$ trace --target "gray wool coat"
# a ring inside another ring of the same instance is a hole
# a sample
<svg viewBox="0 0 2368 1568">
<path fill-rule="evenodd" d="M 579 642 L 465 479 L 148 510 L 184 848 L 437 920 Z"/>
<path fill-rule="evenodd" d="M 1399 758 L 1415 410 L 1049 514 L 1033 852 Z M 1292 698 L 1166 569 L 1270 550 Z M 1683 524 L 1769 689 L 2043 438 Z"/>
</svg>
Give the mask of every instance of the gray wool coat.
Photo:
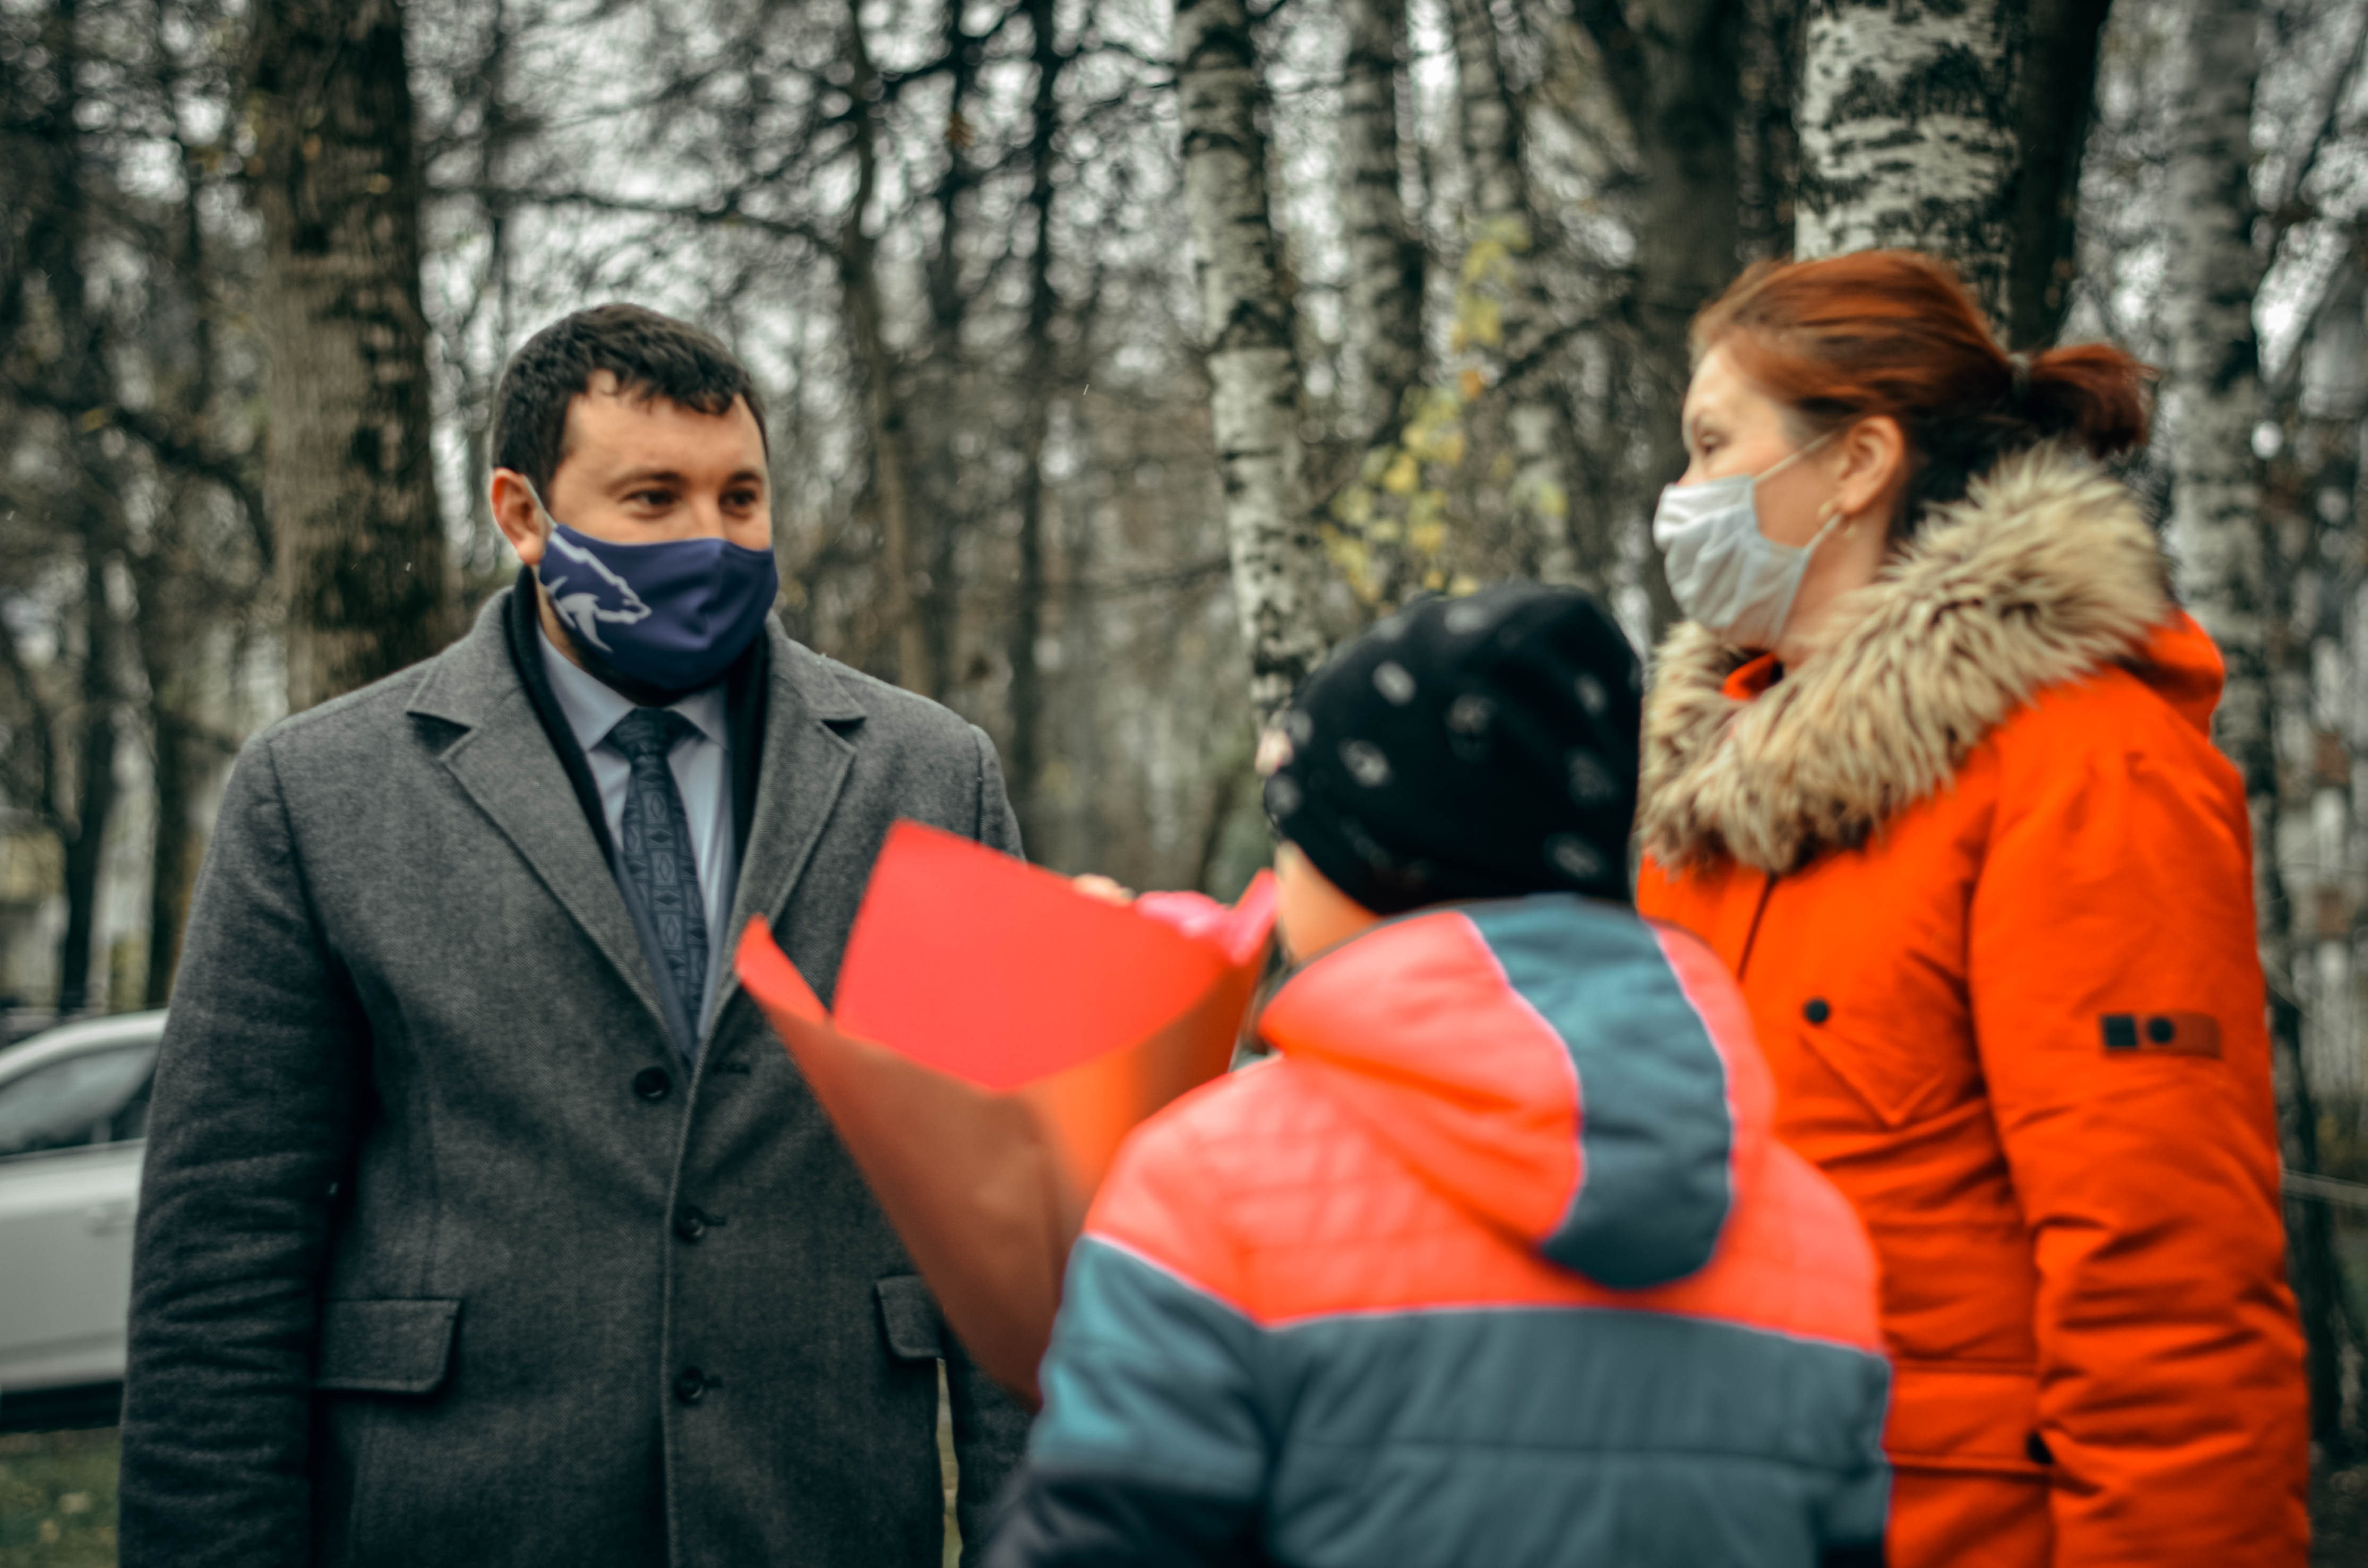
<svg viewBox="0 0 2368 1568">
<path fill-rule="evenodd" d="M 136 1246 L 120 1494 L 121 1560 L 129 1568 L 389 1563 L 937 1568 L 942 1541 L 937 1360 L 947 1362 L 967 1541 L 1021 1447 L 1025 1415 L 966 1361 L 830 1126 L 749 997 L 727 981 L 691 1070 L 673 1045 L 626 905 L 504 640 L 505 595 L 445 653 L 258 735 L 236 765 L 198 890 L 157 1074 Z M 760 769 L 730 932 L 760 915 L 825 999 L 874 856 L 893 819 L 908 816 L 1015 851 L 1018 833 L 986 737 L 946 710 L 815 655 L 773 627 Z"/>
</svg>

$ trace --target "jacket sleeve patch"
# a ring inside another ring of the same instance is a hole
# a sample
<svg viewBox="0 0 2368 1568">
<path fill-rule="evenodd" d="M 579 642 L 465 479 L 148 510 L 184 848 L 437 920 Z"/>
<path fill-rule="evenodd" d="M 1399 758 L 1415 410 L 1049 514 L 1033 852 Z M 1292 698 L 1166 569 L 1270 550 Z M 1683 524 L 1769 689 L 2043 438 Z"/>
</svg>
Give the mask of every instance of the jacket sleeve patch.
<svg viewBox="0 0 2368 1568">
<path fill-rule="evenodd" d="M 2218 1059 L 2222 1054 L 2220 1025 L 2213 1014 L 2192 1012 L 2171 1012 L 2157 1014 L 2108 1014 L 2100 1017 L 2100 1029 L 2104 1050 L 2110 1054 L 2140 1053 L 2183 1055 Z"/>
</svg>

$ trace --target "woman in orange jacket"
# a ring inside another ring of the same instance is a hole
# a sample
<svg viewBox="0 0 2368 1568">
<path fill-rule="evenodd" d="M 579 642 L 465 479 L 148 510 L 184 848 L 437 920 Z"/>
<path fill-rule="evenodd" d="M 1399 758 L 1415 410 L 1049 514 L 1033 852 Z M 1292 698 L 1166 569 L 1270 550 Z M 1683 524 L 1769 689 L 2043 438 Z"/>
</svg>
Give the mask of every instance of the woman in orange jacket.
<svg viewBox="0 0 2368 1568">
<path fill-rule="evenodd" d="M 2144 439 L 2140 366 L 2099 345 L 2009 358 L 1948 269 L 1916 255 L 1880 252 L 1753 269 L 1698 319 L 1684 426 L 1691 465 L 1655 518 L 1675 594 L 1691 618 L 1662 646 L 1646 718 L 1639 908 L 1703 937 L 1738 974 L 1779 1085 L 1778 1133 L 1842 1187 L 1871 1230 L 1883 1272 L 1883 1328 L 1897 1370 L 1886 1442 L 1896 1473 L 1888 1554 L 1894 1568 L 2303 1563 L 2307 1417 L 2300 1337 L 2284 1273 L 2278 1163 L 2244 786 L 2208 735 L 2223 670 L 2214 643 L 2172 601 L 2156 540 L 2135 498 L 2090 462 Z"/>
</svg>

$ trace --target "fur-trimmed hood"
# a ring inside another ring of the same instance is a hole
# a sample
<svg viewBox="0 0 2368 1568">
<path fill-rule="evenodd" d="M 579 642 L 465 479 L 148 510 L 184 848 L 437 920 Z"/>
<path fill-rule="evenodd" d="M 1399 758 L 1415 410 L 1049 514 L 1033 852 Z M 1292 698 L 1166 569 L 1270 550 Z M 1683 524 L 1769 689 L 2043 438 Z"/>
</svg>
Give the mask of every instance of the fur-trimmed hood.
<svg viewBox="0 0 2368 1568">
<path fill-rule="evenodd" d="M 1762 872 L 1793 872 L 1825 849 L 1859 846 L 1894 814 L 1942 788 L 1974 748 L 2018 707 L 2042 689 L 2130 657 L 2174 608 L 2160 548 L 2135 497 L 2118 482 L 2063 449 L 2045 449 L 2007 460 L 1957 505 L 1939 511 L 1875 583 L 1853 595 L 1820 655 L 1748 702 L 1725 695 L 1727 677 L 1748 659 L 1692 622 L 1677 627 L 1660 647 L 1645 715 L 1639 830 L 1646 851 L 1672 871 L 1727 856 Z"/>
</svg>

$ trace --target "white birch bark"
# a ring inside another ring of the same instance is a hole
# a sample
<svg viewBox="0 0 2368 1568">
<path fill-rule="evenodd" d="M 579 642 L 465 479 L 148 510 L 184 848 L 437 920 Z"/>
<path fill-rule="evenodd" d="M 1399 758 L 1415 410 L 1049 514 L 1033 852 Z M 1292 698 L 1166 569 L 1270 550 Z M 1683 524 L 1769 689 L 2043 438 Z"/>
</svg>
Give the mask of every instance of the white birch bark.
<svg viewBox="0 0 2368 1568">
<path fill-rule="evenodd" d="M 2298 533 L 2306 533 L 2313 545 L 2292 580 L 2299 638 L 2307 640 L 2292 663 L 2297 712 L 2307 716 L 2298 741 L 2312 786 L 2307 818 L 2286 835 L 2293 854 L 2282 856 L 2282 869 L 2294 913 L 2296 952 L 2308 952 L 2303 1056 L 2311 1082 L 2322 1095 L 2356 1102 L 2362 1087 L 2362 1059 L 2354 993 L 2352 950 L 2359 876 L 2352 784 L 2353 759 L 2362 755 L 2349 646 L 2359 630 L 2343 588 L 2344 567 L 2355 549 L 2362 415 L 2368 414 L 2368 294 L 2355 267 L 2340 267 L 2295 357 L 2300 359 L 2298 456 L 2305 477 L 2296 490 Z M 2282 710 L 2288 700 L 2283 682 L 2276 697 Z"/>
<path fill-rule="evenodd" d="M 1251 702 L 1262 723 L 1274 718 L 1324 651 L 1316 598 L 1323 557 L 1306 502 L 1298 406 L 1300 378 L 1268 199 L 1266 137 L 1258 119 L 1258 65 L 1244 0 L 1177 0 L 1174 16 L 1186 190 L 1212 391 L 1212 419 L 1224 486 L 1234 590 L 1249 664 Z"/>
<path fill-rule="evenodd" d="M 1465 285 L 1484 289 L 1495 306 L 1495 321 L 1462 322 L 1468 339 L 1491 352 L 1515 467 L 1505 498 L 1536 543 L 1538 576 L 1548 583 L 1576 581 L 1578 568 L 1569 528 L 1569 485 L 1565 459 L 1572 441 L 1562 411 L 1551 395 L 1538 360 L 1554 324 L 1551 303 L 1540 283 L 1532 253 L 1538 230 L 1521 158 L 1522 128 L 1504 68 L 1500 41 L 1488 0 L 1449 0 L 1457 68 L 1459 115 L 1467 182 L 1467 244 L 1488 249 L 1485 267 L 1467 256 Z"/>
<path fill-rule="evenodd" d="M 2242 769 L 2258 812 L 2274 810 L 2275 788 L 2267 668 L 2268 591 L 2259 517 L 2261 475 L 2252 435 L 2263 414 L 2252 302 L 2264 268 L 2251 234 L 2255 213 L 2249 187 L 2253 88 L 2259 67 L 2256 0 L 2214 0 L 2185 6 L 2172 38 L 2173 108 L 2166 216 L 2169 224 L 2163 318 L 2169 347 L 2165 429 L 2173 484 L 2169 535 L 2183 600 L 2219 644 L 2229 672 L 2216 722 L 2217 740 Z"/>
<path fill-rule="evenodd" d="M 2170 99 L 2164 324 L 2169 345 L 2170 380 L 2164 433 L 2174 481 L 2169 534 L 2182 600 L 2219 643 L 2227 672 L 2214 737 L 2244 775 L 2254 838 L 2257 915 L 2277 1071 L 2283 1155 L 2293 1167 L 2317 1169 L 2317 1089 L 2305 1053 L 2303 1001 L 2311 992 L 2310 915 L 2287 875 L 2314 853 L 2307 820 L 2281 824 L 2280 750 L 2300 782 L 2310 767 L 2308 650 L 2296 669 L 2292 643 L 2273 651 L 2270 635 L 2276 599 L 2255 431 L 2264 413 L 2253 309 L 2265 259 L 2253 242 L 2251 125 L 2260 60 L 2258 0 L 2188 0 L 2169 30 Z M 2315 1438 L 2334 1437 L 2340 1413 L 2341 1284 L 2326 1208 L 2289 1202 L 2290 1264 L 2307 1342 Z"/>
<path fill-rule="evenodd" d="M 1939 254 L 1953 263 L 1996 320 L 2004 321 L 2013 235 L 2016 143 L 2013 131 L 2014 81 L 2024 22 L 2022 0 L 1816 0 L 1808 25 L 1799 114 L 1801 176 L 1796 204 L 1795 252 L 1804 259 L 1875 247 L 1906 247 Z"/>
<path fill-rule="evenodd" d="M 1344 0 L 1345 52 L 1339 146 L 1342 177 L 1341 215 L 1349 248 L 1348 342 L 1352 415 L 1363 438 L 1372 440 L 1401 416 L 1404 393 L 1421 379 L 1423 253 L 1406 215 L 1400 187 L 1399 78 L 1406 26 L 1405 0 Z"/>
</svg>

